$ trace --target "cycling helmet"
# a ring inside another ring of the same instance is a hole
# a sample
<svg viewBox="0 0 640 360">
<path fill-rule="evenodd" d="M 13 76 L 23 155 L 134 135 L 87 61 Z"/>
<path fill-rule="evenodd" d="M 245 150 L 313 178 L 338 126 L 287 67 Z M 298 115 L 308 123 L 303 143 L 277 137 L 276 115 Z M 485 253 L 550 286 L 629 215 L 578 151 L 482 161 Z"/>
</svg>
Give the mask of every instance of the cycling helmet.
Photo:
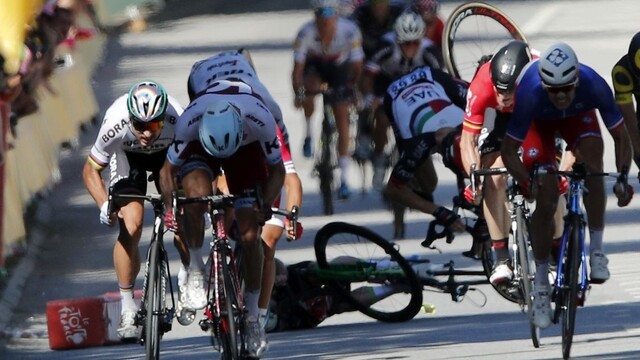
<svg viewBox="0 0 640 360">
<path fill-rule="evenodd" d="M 439 9 L 440 3 L 436 0 L 413 0 L 412 3 L 412 7 L 418 11 L 421 15 L 437 13 Z"/>
<path fill-rule="evenodd" d="M 633 36 L 633 37 L 630 43 L 628 53 L 628 57 L 631 71 L 636 77 L 640 78 L 640 31 Z"/>
<path fill-rule="evenodd" d="M 400 43 L 422 39 L 424 36 L 425 28 L 425 24 L 422 18 L 417 14 L 413 12 L 403 12 L 397 19 L 394 26 L 396 40 Z"/>
<path fill-rule="evenodd" d="M 311 0 L 311 5 L 313 9 L 331 8 L 338 9 L 339 5 L 339 0 Z"/>
<path fill-rule="evenodd" d="M 224 101 L 213 104 L 207 107 L 203 115 L 199 128 L 199 137 L 202 145 L 206 152 L 217 158 L 227 158 L 234 154 L 241 144 L 243 136 L 243 125 L 241 116 L 238 109 L 229 102 Z"/>
<path fill-rule="evenodd" d="M 579 64 L 576 54 L 568 44 L 561 42 L 552 45 L 542 53 L 539 62 L 539 73 L 544 84 L 551 86 L 557 86 L 566 85 L 576 81 L 578 76 Z"/>
<path fill-rule="evenodd" d="M 167 95 L 163 87 L 158 83 L 151 81 L 144 81 L 132 86 L 129 91 L 127 101 L 128 111 L 132 120 L 145 123 L 163 119 L 167 109 Z"/>
<path fill-rule="evenodd" d="M 510 42 L 499 50 L 492 58 L 490 68 L 492 81 L 495 87 L 499 90 L 507 92 L 514 91 L 516 81 L 522 70 L 531 59 L 531 54 L 528 46 L 525 42 L 516 40 Z"/>
</svg>

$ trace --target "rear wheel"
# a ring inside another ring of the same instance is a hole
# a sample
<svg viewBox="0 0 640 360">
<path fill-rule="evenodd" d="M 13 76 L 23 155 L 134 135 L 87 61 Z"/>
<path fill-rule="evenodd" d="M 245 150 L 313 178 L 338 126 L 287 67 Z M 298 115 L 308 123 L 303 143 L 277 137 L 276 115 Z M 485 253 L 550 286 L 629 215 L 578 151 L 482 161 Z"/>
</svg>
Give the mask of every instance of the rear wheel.
<svg viewBox="0 0 640 360">
<path fill-rule="evenodd" d="M 578 301 L 579 276 L 580 260 L 580 219 L 573 217 L 571 221 L 572 227 L 567 251 L 569 252 L 566 257 L 567 261 L 565 265 L 565 280 L 564 285 L 567 291 L 564 300 L 562 316 L 562 341 L 563 359 L 569 359 L 575 327 L 575 320 Z"/>
<path fill-rule="evenodd" d="M 161 301 L 162 297 L 162 286 L 161 269 L 162 263 L 160 257 L 160 245 L 157 241 L 153 241 L 151 245 L 150 254 L 150 262 L 147 277 L 147 286 L 145 300 L 145 308 L 146 314 L 145 319 L 144 338 L 146 354 L 147 359 L 159 359 L 160 345 L 160 328 L 163 315 Z"/>
<path fill-rule="evenodd" d="M 511 40 L 521 40 L 526 42 L 526 38 L 516 24 L 504 13 L 494 6 L 479 2 L 469 2 L 458 6 L 447 19 L 443 36 L 443 47 L 445 64 L 450 74 L 458 78 L 470 82 L 474 76 L 481 60 L 487 60 L 501 47 Z"/>
<path fill-rule="evenodd" d="M 362 313 L 377 320 L 388 322 L 398 322 L 410 320 L 418 313 L 422 305 L 422 286 L 411 266 L 393 245 L 375 233 L 363 227 L 341 222 L 334 222 L 326 225 L 318 231 L 315 239 L 314 246 L 319 269 L 331 271 L 333 275 L 326 280 L 349 304 Z"/>
<path fill-rule="evenodd" d="M 324 215 L 332 215 L 334 211 L 333 204 L 333 194 L 332 190 L 333 184 L 333 175 L 334 165 L 332 159 L 332 152 L 335 151 L 332 139 L 334 130 L 331 123 L 329 109 L 325 109 L 325 117 L 322 123 L 321 146 L 321 150 L 319 158 L 317 161 L 315 169 L 319 178 L 320 186 L 320 191 L 322 196 Z"/>
</svg>

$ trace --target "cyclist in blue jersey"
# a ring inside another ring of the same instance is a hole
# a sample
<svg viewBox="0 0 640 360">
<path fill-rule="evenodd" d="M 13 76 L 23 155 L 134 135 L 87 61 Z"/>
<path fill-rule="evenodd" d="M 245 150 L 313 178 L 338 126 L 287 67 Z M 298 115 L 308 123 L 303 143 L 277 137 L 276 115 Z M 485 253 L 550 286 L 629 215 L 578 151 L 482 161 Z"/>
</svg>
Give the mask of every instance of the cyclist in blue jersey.
<svg viewBox="0 0 640 360">
<path fill-rule="evenodd" d="M 588 172 L 603 172 L 604 145 L 595 109 L 598 110 L 615 143 L 615 154 L 617 171 L 623 174 L 614 186 L 614 191 L 618 199 L 618 206 L 627 206 L 633 194 L 633 188 L 627 184 L 626 177 L 632 157 L 632 149 L 627 130 L 621 115 L 615 103 L 612 91 L 604 79 L 588 66 L 578 62 L 575 52 L 566 43 L 556 43 L 550 47 L 524 71 L 515 93 L 515 105 L 503 144 L 501 153 L 505 165 L 529 197 L 536 199 L 536 208 L 532 216 L 532 242 L 537 274 L 547 274 L 554 229 L 553 217 L 559 199 L 558 176 L 540 175 L 533 184 L 529 174 L 534 165 L 549 169 L 556 167 L 554 139 L 557 133 L 563 138 L 578 161 L 585 163 Z M 584 203 L 587 213 L 590 237 L 590 277 L 592 283 L 601 283 L 609 279 L 608 260 L 602 250 L 606 194 L 602 177 L 588 177 L 584 183 L 589 192 L 584 194 Z M 547 276 L 536 276 L 534 286 L 534 303 L 531 315 L 533 324 L 541 328 L 546 328 L 551 324 L 550 287 Z M 537 135 L 537 144 L 519 157 L 518 149 L 528 131 Z"/>
</svg>

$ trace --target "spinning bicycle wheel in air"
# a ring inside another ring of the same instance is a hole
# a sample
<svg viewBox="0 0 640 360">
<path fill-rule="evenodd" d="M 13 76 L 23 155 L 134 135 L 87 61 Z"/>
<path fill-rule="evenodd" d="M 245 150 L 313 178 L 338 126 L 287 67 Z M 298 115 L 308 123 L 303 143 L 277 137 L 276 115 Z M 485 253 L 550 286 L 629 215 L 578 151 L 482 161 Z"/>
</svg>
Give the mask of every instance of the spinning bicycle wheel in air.
<svg viewBox="0 0 640 360">
<path fill-rule="evenodd" d="M 422 305 L 422 286 L 411 266 L 391 243 L 368 229 L 355 225 L 339 222 L 334 222 L 326 225 L 318 231 L 314 243 L 316 257 L 320 270 L 332 274 L 326 282 L 331 286 L 355 309 L 372 318 L 387 322 L 400 322 L 412 319 L 419 311 Z M 377 294 L 378 301 L 373 300 L 372 294 Z"/>
<path fill-rule="evenodd" d="M 443 36 L 443 50 L 446 67 L 450 74 L 465 81 L 470 82 L 474 76 L 481 60 L 487 59 L 510 40 L 520 40 L 527 42 L 525 36 L 516 24 L 504 13 L 494 6 L 480 2 L 470 2 L 458 6 L 447 19 Z"/>
</svg>

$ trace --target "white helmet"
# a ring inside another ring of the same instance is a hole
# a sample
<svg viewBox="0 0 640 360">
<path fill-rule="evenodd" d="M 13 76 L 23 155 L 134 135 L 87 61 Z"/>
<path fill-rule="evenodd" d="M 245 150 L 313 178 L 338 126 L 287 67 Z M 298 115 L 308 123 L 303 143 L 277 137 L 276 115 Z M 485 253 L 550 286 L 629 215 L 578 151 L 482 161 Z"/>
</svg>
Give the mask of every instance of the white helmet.
<svg viewBox="0 0 640 360">
<path fill-rule="evenodd" d="M 202 145 L 206 152 L 217 158 L 227 158 L 234 154 L 241 144 L 243 136 L 243 127 L 242 118 L 237 107 L 226 101 L 217 102 L 207 107 L 203 115 L 199 128 L 199 137 Z"/>
<path fill-rule="evenodd" d="M 339 0 L 311 0 L 310 2 L 313 9 L 327 8 L 331 8 L 338 9 L 339 5 Z"/>
<path fill-rule="evenodd" d="M 552 86 L 565 85 L 576 81 L 578 76 L 579 64 L 576 54 L 568 44 L 561 42 L 552 45 L 543 52 L 540 57 L 538 70 L 541 78 L 544 84 Z"/>
<path fill-rule="evenodd" d="M 425 29 L 425 25 L 424 21 L 421 16 L 413 12 L 403 12 L 397 19 L 395 23 L 394 27 L 396 38 L 399 43 L 417 40 L 424 38 Z"/>
</svg>

